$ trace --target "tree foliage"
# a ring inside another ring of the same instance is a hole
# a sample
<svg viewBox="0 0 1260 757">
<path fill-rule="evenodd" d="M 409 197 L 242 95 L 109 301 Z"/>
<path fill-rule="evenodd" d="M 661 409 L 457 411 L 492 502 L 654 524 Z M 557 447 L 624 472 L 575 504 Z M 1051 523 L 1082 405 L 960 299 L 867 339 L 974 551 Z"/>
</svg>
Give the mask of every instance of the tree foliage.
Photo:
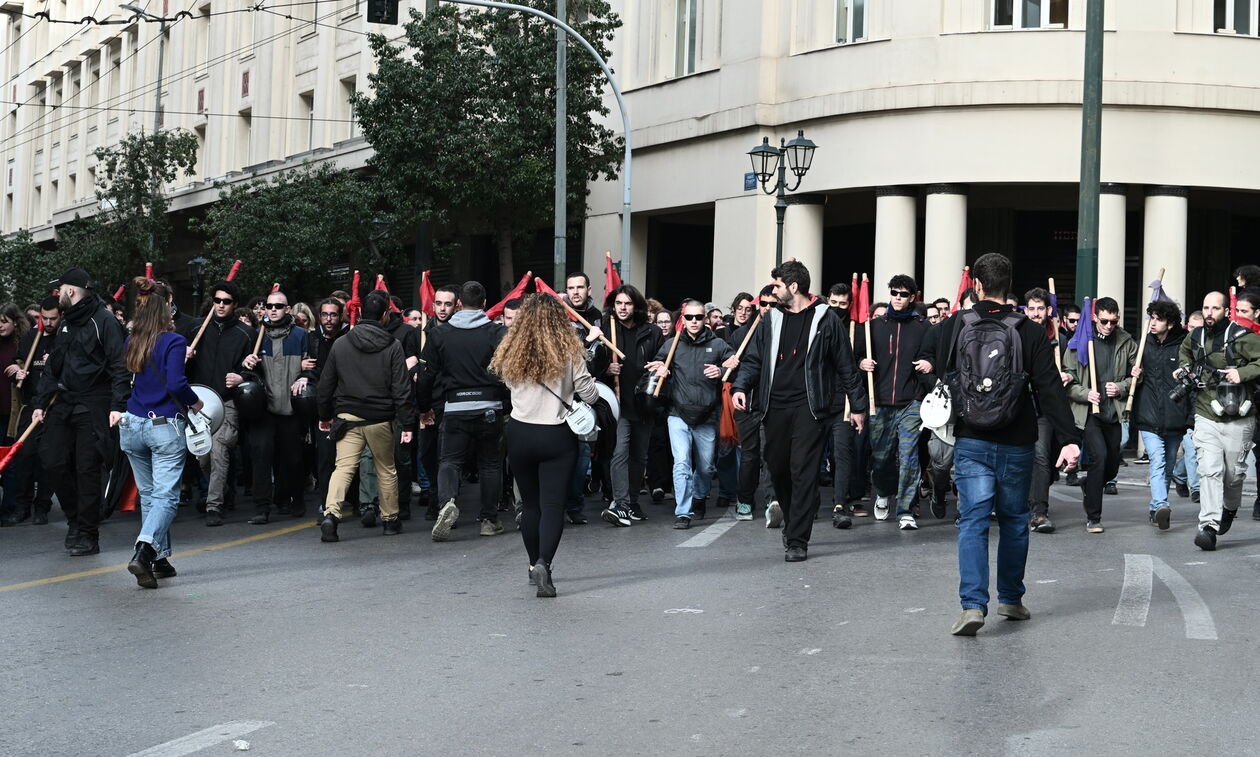
<svg viewBox="0 0 1260 757">
<path fill-rule="evenodd" d="M 382 238 L 376 221 L 378 197 L 374 185 L 328 163 L 313 167 L 307 164 L 266 179 L 262 178 L 230 187 L 220 185 L 220 201 L 212 206 L 198 227 L 206 233 L 208 253 L 207 286 L 226 274 L 234 258 L 244 261 L 237 279 L 244 293 L 263 294 L 277 281 L 292 297 L 311 298 L 323 296 L 332 289 L 332 266 L 349 261 L 364 270 L 377 270 L 390 262 L 387 258 L 398 250 Z"/>
<path fill-rule="evenodd" d="M 379 69 L 368 77 L 372 94 L 355 94 L 353 110 L 375 152 L 371 160 L 381 179 L 383 195 L 404 221 L 434 221 L 453 233 L 493 232 L 500 250 L 500 280 L 512 281 L 512 237 L 549 224 L 554 207 L 555 117 L 555 27 L 536 17 L 518 12 L 470 10 L 444 3 L 424 15 L 412 8 L 402 44 L 393 44 L 378 34 L 369 38 Z M 569 42 L 567 99 L 568 205 L 575 218 L 585 217 L 588 181 L 616 179 L 623 142 L 598 120 L 609 113 L 602 100 L 607 81 L 595 61 L 578 44 Z M 568 4 L 573 26 L 607 59 L 608 45 L 620 23 L 605 0 L 573 0 Z M 540 10 L 555 11 L 555 0 L 519 0 Z"/>
<path fill-rule="evenodd" d="M 45 249 L 35 243 L 29 231 L 24 229 L 7 238 L 0 238 L 0 302 L 13 301 L 23 307 L 32 302 L 37 303 L 49 292 L 48 283 L 54 280 L 69 266 L 64 255 L 57 251 Z"/>
</svg>

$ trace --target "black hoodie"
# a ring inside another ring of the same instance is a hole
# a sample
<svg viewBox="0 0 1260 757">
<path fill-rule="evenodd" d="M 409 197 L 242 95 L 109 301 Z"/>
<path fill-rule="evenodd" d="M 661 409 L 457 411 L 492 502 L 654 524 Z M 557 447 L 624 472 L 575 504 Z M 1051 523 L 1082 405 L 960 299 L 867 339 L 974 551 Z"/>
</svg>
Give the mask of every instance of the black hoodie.
<svg viewBox="0 0 1260 757">
<path fill-rule="evenodd" d="M 242 373 L 241 361 L 252 352 L 256 332 L 242 323 L 233 313 L 223 318 L 212 317 L 204 332 L 193 357 L 187 364 L 186 372 L 189 383 L 205 385 L 215 390 L 218 395 L 226 401 L 232 398 L 225 385 L 225 375 L 231 372 Z"/>
<path fill-rule="evenodd" d="M 82 404 L 123 412 L 130 394 L 131 375 L 123 363 L 124 330 L 112 313 L 94 293 L 88 293 L 83 299 L 65 311 L 52 352 L 41 376 L 34 407 L 45 410 L 54 392 L 58 394 L 58 403 L 63 405 Z"/>
<path fill-rule="evenodd" d="M 383 422 L 397 419 L 404 428 L 411 429 L 415 426 L 416 414 L 401 345 L 378 322 L 359 322 L 345 337 L 335 340 L 322 370 L 317 389 L 319 417 L 321 421 L 330 421 L 336 413 L 350 414 L 368 421 Z"/>
<path fill-rule="evenodd" d="M 1155 433 L 1163 436 L 1183 434 L 1191 426 L 1194 409 L 1193 393 L 1188 393 L 1179 401 L 1171 400 L 1170 393 L 1179 382 L 1172 378 L 1172 373 L 1179 368 L 1179 350 L 1188 332 L 1178 324 L 1173 324 L 1162 343 L 1152 334 L 1148 333 L 1141 363 L 1142 375 L 1137 385 L 1134 401 L 1134 416 L 1139 430 Z"/>
<path fill-rule="evenodd" d="M 431 409 L 433 396 L 443 396 L 445 413 L 478 412 L 493 408 L 501 408 L 508 392 L 501 381 L 490 373 L 488 368 L 491 358 L 507 330 L 504 326 L 491 322 L 482 310 L 465 309 L 454 314 L 446 326 L 431 331 L 422 355 L 425 369 L 416 385 L 421 410 Z"/>
</svg>

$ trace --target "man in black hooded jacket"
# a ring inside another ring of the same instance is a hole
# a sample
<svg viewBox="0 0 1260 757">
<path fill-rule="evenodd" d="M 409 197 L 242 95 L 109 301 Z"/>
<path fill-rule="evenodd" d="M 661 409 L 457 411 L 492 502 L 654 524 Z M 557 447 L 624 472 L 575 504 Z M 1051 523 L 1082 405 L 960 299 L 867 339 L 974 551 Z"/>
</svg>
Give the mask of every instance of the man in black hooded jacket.
<svg viewBox="0 0 1260 757">
<path fill-rule="evenodd" d="M 1141 364 L 1131 370 L 1137 384 L 1134 399 L 1134 418 L 1149 459 L 1148 478 L 1151 494 L 1149 509 L 1150 522 L 1161 530 L 1170 528 L 1171 509 L 1168 500 L 1169 482 L 1186 430 L 1191 426 L 1194 410 L 1191 392 L 1182 394 L 1180 399 L 1174 399 L 1169 395 L 1179 383 L 1173 376 L 1178 367 L 1179 350 L 1188 332 L 1181 324 L 1181 313 L 1175 302 L 1157 301 L 1148 305 L 1149 326 Z"/>
</svg>

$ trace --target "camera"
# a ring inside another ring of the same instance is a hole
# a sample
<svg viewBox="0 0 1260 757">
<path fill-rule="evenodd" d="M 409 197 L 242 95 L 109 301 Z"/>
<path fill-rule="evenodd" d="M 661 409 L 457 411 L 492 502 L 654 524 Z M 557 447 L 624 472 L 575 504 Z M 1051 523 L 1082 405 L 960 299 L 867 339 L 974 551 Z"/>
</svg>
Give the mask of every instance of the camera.
<svg viewBox="0 0 1260 757">
<path fill-rule="evenodd" d="M 1203 367 L 1198 365 L 1190 365 L 1185 368 L 1180 377 L 1176 379 L 1177 383 L 1169 393 L 1169 398 L 1176 403 L 1183 400 L 1194 392 L 1204 388 L 1204 383 L 1202 379 Z"/>
</svg>

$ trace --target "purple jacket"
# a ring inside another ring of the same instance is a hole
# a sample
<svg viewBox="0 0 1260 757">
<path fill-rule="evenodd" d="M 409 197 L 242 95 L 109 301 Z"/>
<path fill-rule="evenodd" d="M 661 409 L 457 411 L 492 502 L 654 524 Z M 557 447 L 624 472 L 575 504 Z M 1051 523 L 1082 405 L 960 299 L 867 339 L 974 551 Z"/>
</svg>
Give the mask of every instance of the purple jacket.
<svg viewBox="0 0 1260 757">
<path fill-rule="evenodd" d="M 131 395 L 127 403 L 127 412 L 139 416 L 147 416 L 151 413 L 156 416 L 174 417 L 182 411 L 172 399 L 171 394 L 186 406 L 195 404 L 199 399 L 187 381 L 184 368 L 187 342 L 184 337 L 175 332 L 166 332 L 159 336 L 149 357 L 140 373 L 134 375 Z"/>
</svg>

